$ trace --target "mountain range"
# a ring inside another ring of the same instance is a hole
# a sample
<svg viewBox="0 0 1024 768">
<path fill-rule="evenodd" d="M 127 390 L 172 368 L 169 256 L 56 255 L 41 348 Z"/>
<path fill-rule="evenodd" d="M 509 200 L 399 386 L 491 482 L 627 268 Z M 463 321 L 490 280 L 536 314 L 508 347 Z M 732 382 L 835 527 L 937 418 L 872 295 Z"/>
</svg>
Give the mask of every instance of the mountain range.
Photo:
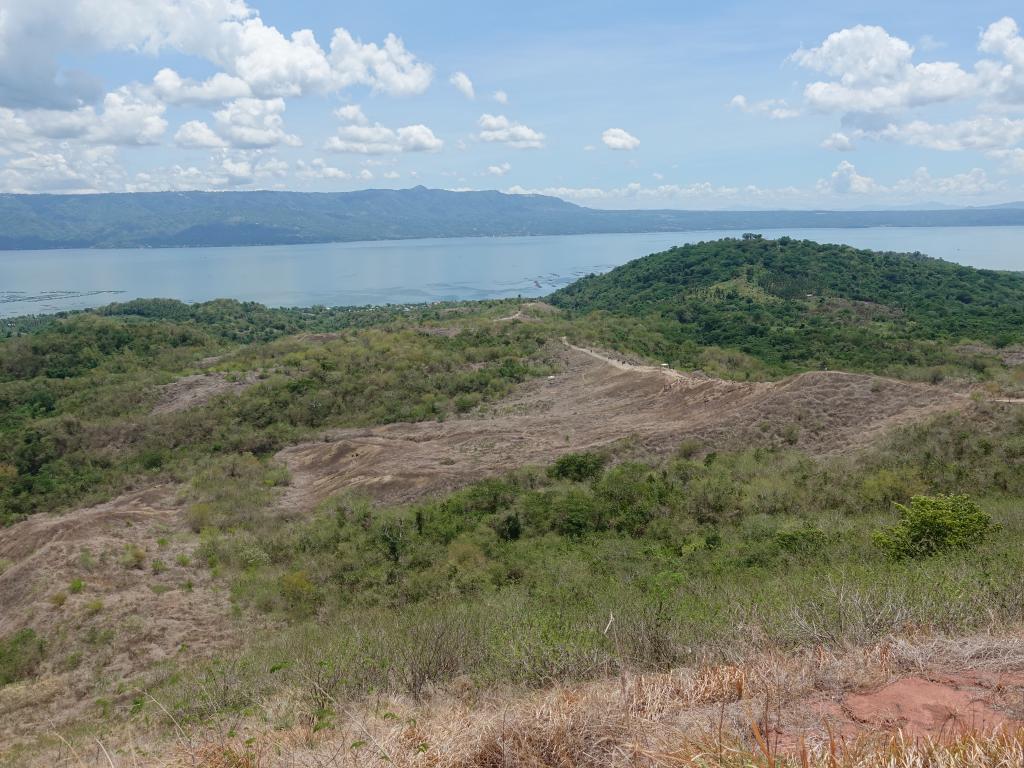
<svg viewBox="0 0 1024 768">
<path fill-rule="evenodd" d="M 708 211 L 694 210 L 597 210 L 543 195 L 512 195 L 494 191 L 450 191 L 420 187 L 398 190 L 376 189 L 334 193 L 312 193 L 277 191 L 213 192 L 169 192 L 75 195 L 0 195 L 0 250 L 83 248 L 225 246 L 448 237 L 545 235 L 788 228 L 980 226 L 1024 224 L 1024 204 L 1014 203 L 984 208 L 856 211 L 814 210 Z"/>
</svg>

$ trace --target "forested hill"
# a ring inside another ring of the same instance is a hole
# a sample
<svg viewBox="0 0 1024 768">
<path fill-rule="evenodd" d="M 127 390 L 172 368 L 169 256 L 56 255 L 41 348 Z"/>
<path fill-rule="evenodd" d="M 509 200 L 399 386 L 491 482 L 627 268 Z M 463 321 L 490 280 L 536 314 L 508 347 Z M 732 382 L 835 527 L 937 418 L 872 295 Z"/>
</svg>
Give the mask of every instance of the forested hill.
<svg viewBox="0 0 1024 768">
<path fill-rule="evenodd" d="M 550 301 L 561 307 L 582 312 L 601 310 L 619 317 L 642 318 L 651 331 L 650 352 L 686 360 L 697 346 L 712 346 L 743 351 L 778 371 L 829 364 L 881 372 L 897 365 L 928 365 L 940 359 L 939 350 L 961 340 L 975 340 L 1001 347 L 1024 340 L 1024 274 L 973 269 L 917 254 L 882 253 L 784 238 L 771 240 L 747 234 L 741 239 L 726 239 L 683 246 L 632 261 L 605 274 L 586 277 L 553 294 Z"/>
<path fill-rule="evenodd" d="M 492 191 L 459 192 L 419 188 L 400 190 L 368 190 L 338 193 L 258 192 L 178 192 L 78 195 L 0 195 L 0 249 L 213 246 L 302 243 L 437 237 L 540 235 L 733 229 L 895 226 L 975 226 L 1024 224 L 1024 208 L 1009 207 L 922 211 L 610 211 L 590 209 L 542 195 L 510 195 Z"/>
</svg>

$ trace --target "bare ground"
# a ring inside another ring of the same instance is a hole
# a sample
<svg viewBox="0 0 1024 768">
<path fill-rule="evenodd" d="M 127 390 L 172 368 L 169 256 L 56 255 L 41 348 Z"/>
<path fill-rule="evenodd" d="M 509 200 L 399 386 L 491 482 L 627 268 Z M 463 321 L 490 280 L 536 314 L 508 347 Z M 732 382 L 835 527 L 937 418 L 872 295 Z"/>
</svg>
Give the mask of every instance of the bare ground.
<svg viewBox="0 0 1024 768">
<path fill-rule="evenodd" d="M 37 678 L 0 687 L 0 745 L 13 746 L 20 736 L 28 738 L 99 713 L 96 700 L 131 697 L 142 679 L 164 661 L 186 662 L 197 654 L 208 655 L 237 641 L 226 590 L 214 583 L 208 569 L 191 561 L 196 539 L 183 524 L 172 487 L 160 486 L 124 495 L 109 502 L 57 516 L 40 514 L 0 531 L 0 556 L 7 564 L 0 575 L 0 638 L 28 626 L 47 641 L 47 659 Z M 76 579 L 83 583 L 78 591 L 71 584 Z"/>
<path fill-rule="evenodd" d="M 846 452 L 867 444 L 890 428 L 969 404 L 964 395 L 946 389 L 866 375 L 837 372 L 813 372 L 770 383 L 731 382 L 662 368 L 629 364 L 609 355 L 565 344 L 551 352 L 562 372 L 550 379 L 527 382 L 502 402 L 471 416 L 442 422 L 402 423 L 366 429 L 334 430 L 319 439 L 283 449 L 277 456 L 289 467 L 293 482 L 281 501 L 288 510 L 307 510 L 331 494 L 346 490 L 361 491 L 385 502 L 400 502 L 447 490 L 524 465 L 548 463 L 566 451 L 599 449 L 630 437 L 645 451 L 658 455 L 675 451 L 684 439 L 697 439 L 709 450 L 785 443 L 820 455 Z"/>
<path fill-rule="evenodd" d="M 255 383 L 259 379 L 256 373 L 250 373 L 237 380 L 230 380 L 227 374 L 216 372 L 209 372 L 184 377 L 168 384 L 159 387 L 159 399 L 150 412 L 155 415 L 178 412 L 200 406 L 221 393 L 238 393 Z"/>
</svg>

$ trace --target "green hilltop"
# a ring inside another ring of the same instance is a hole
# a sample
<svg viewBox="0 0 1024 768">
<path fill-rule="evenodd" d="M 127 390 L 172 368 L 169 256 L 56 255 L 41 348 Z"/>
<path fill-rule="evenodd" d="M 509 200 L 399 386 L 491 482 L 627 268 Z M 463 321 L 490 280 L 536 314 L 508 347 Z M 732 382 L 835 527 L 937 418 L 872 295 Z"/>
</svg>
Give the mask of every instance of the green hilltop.
<svg viewBox="0 0 1024 768">
<path fill-rule="evenodd" d="M 639 349 L 633 338 L 632 350 L 684 364 L 699 362 L 702 347 L 733 349 L 750 356 L 775 374 L 823 366 L 889 373 L 901 366 L 932 365 L 943 362 L 951 343 L 974 340 L 998 347 L 1024 340 L 1024 274 L 969 268 L 920 255 L 876 252 L 783 237 L 774 241 L 747 234 L 741 239 L 726 239 L 683 246 L 632 261 L 605 274 L 588 276 L 551 295 L 551 303 L 579 314 L 606 313 L 617 318 L 642 320 L 646 337 Z M 603 341 L 622 342 L 606 332 Z"/>
</svg>

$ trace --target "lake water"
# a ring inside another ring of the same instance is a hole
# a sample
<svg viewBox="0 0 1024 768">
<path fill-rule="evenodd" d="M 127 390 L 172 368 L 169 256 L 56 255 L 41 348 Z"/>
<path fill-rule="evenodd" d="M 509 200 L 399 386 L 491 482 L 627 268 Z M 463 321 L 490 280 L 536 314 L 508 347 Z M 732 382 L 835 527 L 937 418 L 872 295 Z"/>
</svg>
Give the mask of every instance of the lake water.
<svg viewBox="0 0 1024 768">
<path fill-rule="evenodd" d="M 585 274 L 605 271 L 625 262 L 679 244 L 739 235 L 739 231 L 699 231 L 674 233 L 581 235 L 530 237 L 437 239 L 251 247 L 85 250 L 0 251 L 0 318 L 78 309 L 143 297 L 166 297 L 193 303 L 222 297 L 256 301 L 269 306 L 356 305 L 421 302 L 545 295 Z M 788 236 L 881 250 L 916 251 L 973 267 L 1024 271 L 1024 227 L 964 227 L 956 228 L 885 228 L 758 230 L 767 237 Z"/>
</svg>

